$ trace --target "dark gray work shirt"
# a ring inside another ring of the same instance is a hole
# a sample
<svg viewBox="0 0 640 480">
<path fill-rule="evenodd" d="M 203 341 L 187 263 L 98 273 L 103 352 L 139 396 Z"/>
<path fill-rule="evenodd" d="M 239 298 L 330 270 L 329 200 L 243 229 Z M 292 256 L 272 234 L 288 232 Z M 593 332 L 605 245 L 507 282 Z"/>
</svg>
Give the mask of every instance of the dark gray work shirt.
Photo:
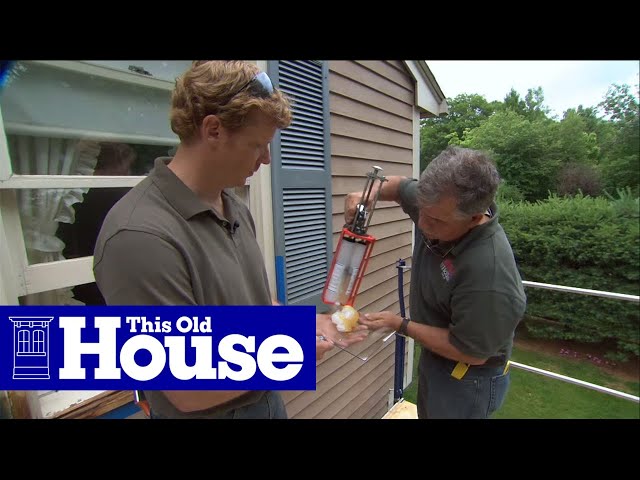
<svg viewBox="0 0 640 480">
<path fill-rule="evenodd" d="M 97 240 L 94 255 L 94 271 L 97 284 L 108 305 L 271 305 L 271 297 L 263 258 L 255 237 L 255 225 L 248 209 L 237 196 L 230 191 L 224 190 L 222 195 L 226 217 L 222 217 L 214 210 L 203 203 L 167 166 L 171 158 L 158 158 L 150 174 L 115 204 L 106 217 Z M 161 392 L 145 392 L 153 410 L 162 415 L 173 417 L 201 416 L 219 411 L 216 406 L 210 411 L 184 414 L 175 409 Z M 225 405 L 225 409 L 253 403 L 265 392 L 251 392 Z"/>
<path fill-rule="evenodd" d="M 487 222 L 474 228 L 455 244 L 444 258 L 431 252 L 425 245 L 418 227 L 417 180 L 409 179 L 401 181 L 399 190 L 402 208 L 416 224 L 416 239 L 411 271 L 410 308 L 411 321 L 448 329 L 450 342 L 463 353 L 477 358 L 510 357 L 515 329 L 523 317 L 526 306 L 526 296 L 512 250 L 504 231 L 498 221 L 498 207 L 492 203 L 492 218 Z"/>
</svg>

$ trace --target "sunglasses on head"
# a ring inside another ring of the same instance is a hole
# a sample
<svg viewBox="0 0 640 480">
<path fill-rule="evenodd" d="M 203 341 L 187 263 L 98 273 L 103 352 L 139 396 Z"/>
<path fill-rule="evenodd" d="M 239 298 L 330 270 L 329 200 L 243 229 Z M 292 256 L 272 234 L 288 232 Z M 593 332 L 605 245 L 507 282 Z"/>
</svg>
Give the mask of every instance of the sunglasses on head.
<svg viewBox="0 0 640 480">
<path fill-rule="evenodd" d="M 275 89 L 268 75 L 264 72 L 260 72 L 254 76 L 254 77 L 231 96 L 224 103 L 219 106 L 220 108 L 225 106 L 236 96 L 246 89 L 251 92 L 251 94 L 258 98 L 267 98 L 273 93 Z"/>
<path fill-rule="evenodd" d="M 261 72 L 256 75 L 233 95 L 230 100 L 246 89 L 252 93 L 255 96 L 259 98 L 266 98 L 270 96 L 274 91 L 274 87 L 268 75 L 264 72 Z"/>
</svg>

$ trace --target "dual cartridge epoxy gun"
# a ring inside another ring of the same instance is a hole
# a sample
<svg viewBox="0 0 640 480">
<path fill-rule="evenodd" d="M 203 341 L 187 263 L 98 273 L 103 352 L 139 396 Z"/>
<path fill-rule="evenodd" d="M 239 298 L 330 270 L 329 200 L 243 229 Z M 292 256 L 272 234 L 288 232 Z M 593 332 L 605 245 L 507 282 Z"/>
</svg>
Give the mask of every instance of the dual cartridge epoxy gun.
<svg viewBox="0 0 640 480">
<path fill-rule="evenodd" d="M 378 173 L 383 169 L 374 165 L 372 172 L 367 173 L 367 180 L 360 201 L 357 205 L 355 215 L 351 224 L 343 227 L 332 262 L 322 295 L 322 301 L 327 304 L 338 306 L 353 306 L 376 239 L 372 236 L 366 234 L 383 184 L 387 179 Z M 378 180 L 380 184 L 372 200 L 371 197 L 374 185 Z"/>
</svg>

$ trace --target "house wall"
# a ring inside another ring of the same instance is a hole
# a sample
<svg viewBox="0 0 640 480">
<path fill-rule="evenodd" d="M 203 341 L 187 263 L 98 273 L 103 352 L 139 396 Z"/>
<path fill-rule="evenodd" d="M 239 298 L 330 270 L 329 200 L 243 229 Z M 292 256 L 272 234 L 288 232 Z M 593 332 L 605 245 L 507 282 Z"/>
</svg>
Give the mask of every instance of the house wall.
<svg viewBox="0 0 640 480">
<path fill-rule="evenodd" d="M 332 228 L 334 253 L 344 221 L 344 201 L 346 193 L 364 190 L 367 172 L 375 165 L 383 168 L 383 175 L 413 176 L 414 142 L 415 82 L 401 61 L 395 61 L 329 61 L 332 189 Z M 388 410 L 389 390 L 393 389 L 395 344 L 393 337 L 379 350 L 380 336 L 350 347 L 355 353 L 370 354 L 369 359 L 365 362 L 337 349 L 330 351 L 317 366 L 317 391 L 283 392 L 290 418 L 381 418 Z M 399 313 L 396 260 L 403 258 L 411 265 L 412 223 L 395 202 L 378 202 L 368 232 L 377 239 L 355 305 L 361 312 L 388 310 Z M 405 305 L 408 309 L 410 270 L 404 274 Z"/>
</svg>

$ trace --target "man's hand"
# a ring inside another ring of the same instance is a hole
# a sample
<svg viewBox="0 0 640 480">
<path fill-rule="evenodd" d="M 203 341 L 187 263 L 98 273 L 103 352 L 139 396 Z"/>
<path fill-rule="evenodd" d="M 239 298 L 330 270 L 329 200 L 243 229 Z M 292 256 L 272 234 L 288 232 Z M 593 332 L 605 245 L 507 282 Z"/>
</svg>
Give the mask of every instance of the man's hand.
<svg viewBox="0 0 640 480">
<path fill-rule="evenodd" d="M 334 345 L 325 337 L 323 335 L 319 330 L 316 330 L 316 360 L 322 359 L 325 353 L 332 349 Z"/>
<path fill-rule="evenodd" d="M 363 325 L 372 330 L 377 330 L 385 327 L 397 331 L 403 321 L 401 317 L 389 311 L 381 311 L 383 312 L 369 313 L 360 316 L 359 322 Z"/>
<path fill-rule="evenodd" d="M 370 213 L 373 201 L 377 195 L 377 190 L 381 190 L 377 201 L 394 201 L 399 204 L 399 195 L 398 191 L 400 183 L 407 177 L 401 176 L 387 176 L 386 181 L 373 187 L 370 193 L 368 201 L 364 208 Z M 353 222 L 356 212 L 356 208 L 361 199 L 363 191 L 348 193 L 345 198 L 344 212 L 345 224 L 349 225 Z"/>
<path fill-rule="evenodd" d="M 316 314 L 316 336 L 323 336 L 327 340 L 317 340 L 316 345 L 317 360 L 319 359 L 335 344 L 343 348 L 362 341 L 368 336 L 368 329 L 362 325 L 358 326 L 353 332 L 347 333 L 339 332 L 331 320 L 331 316 L 327 314 Z"/>
<path fill-rule="evenodd" d="M 362 197 L 362 192 L 351 192 L 346 195 L 345 199 L 344 214 L 345 220 L 345 224 L 351 224 L 355 217 L 356 212 L 356 208 Z M 370 208 L 374 195 L 372 194 L 366 207 L 367 209 L 371 209 Z"/>
</svg>

